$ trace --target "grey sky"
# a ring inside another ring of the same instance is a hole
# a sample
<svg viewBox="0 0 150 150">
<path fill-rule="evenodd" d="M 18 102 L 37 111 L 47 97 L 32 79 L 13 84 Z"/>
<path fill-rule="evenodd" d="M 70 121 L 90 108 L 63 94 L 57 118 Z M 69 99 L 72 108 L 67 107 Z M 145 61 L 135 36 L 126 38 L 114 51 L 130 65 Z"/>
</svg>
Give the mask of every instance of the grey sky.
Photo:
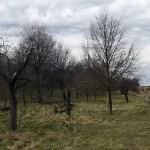
<svg viewBox="0 0 150 150">
<path fill-rule="evenodd" d="M 19 31 L 20 27 L 21 26 L 28 23 L 37 21 L 45 24 L 49 28 L 51 32 L 55 34 L 58 39 L 66 44 L 72 50 L 74 55 L 81 57 L 80 52 L 81 54 L 81 49 L 80 45 L 84 35 L 88 30 L 90 24 L 90 20 L 91 20 L 98 10 L 105 8 L 122 18 L 122 22 L 127 29 L 131 40 L 132 38 L 138 45 L 141 49 L 141 59 L 143 66 L 144 74 L 147 76 L 143 79 L 142 84 L 150 85 L 150 49 L 150 4 L 150 0 L 0 0 L 0 19 L 1 17 L 0 26 L 0 34 L 2 35 L 7 32 L 13 36 L 16 36 L 15 32 Z"/>
</svg>

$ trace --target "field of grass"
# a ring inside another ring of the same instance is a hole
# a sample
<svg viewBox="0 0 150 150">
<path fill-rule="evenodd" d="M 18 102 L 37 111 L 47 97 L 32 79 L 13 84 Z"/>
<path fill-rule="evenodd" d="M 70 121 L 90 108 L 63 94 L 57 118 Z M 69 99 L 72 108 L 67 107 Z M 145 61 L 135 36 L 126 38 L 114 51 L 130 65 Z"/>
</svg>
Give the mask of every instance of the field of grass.
<svg viewBox="0 0 150 150">
<path fill-rule="evenodd" d="M 75 101 L 76 106 L 72 112 L 72 119 L 69 121 L 66 120 L 65 114 L 54 114 L 52 109 L 50 105 L 34 103 L 27 103 L 27 108 L 25 109 L 22 103 L 18 103 L 18 131 L 12 132 L 9 128 L 9 112 L 4 111 L 0 111 L 0 150 L 150 150 L 150 106 L 144 100 L 142 96 L 138 96 L 130 95 L 129 99 L 130 101 L 127 105 L 125 102 L 124 97 L 120 96 L 113 96 L 113 114 L 109 114 L 106 109 L 106 103 L 105 98 L 101 97 L 96 101 L 92 101 L 86 102 L 78 100 Z"/>
</svg>

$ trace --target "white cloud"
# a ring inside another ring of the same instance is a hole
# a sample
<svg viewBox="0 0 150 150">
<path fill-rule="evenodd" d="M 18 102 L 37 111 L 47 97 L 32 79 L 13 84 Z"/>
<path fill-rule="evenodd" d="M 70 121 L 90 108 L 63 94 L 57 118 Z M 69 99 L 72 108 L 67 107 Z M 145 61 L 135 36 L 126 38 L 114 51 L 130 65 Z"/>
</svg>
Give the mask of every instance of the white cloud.
<svg viewBox="0 0 150 150">
<path fill-rule="evenodd" d="M 93 19 L 93 15 L 101 8 L 109 9 L 109 10 L 122 18 L 122 22 L 127 28 L 129 37 L 134 40 L 138 43 L 138 47 L 142 47 L 141 55 L 142 57 L 142 62 L 146 63 L 149 67 L 150 57 L 150 8 L 150 1 L 148 0 L 88 0 L 44 0 L 0 0 L 0 19 L 1 17 L 0 26 L 0 34 L 2 35 L 7 32 L 15 36 L 19 28 L 24 24 L 36 21 L 46 24 L 50 29 L 50 31 L 54 33 L 58 38 L 58 39 L 62 41 L 72 49 L 75 55 L 79 55 L 81 51 L 80 47 L 83 35 L 88 31 L 91 19 Z M 145 74 L 150 74 L 149 72 Z"/>
</svg>

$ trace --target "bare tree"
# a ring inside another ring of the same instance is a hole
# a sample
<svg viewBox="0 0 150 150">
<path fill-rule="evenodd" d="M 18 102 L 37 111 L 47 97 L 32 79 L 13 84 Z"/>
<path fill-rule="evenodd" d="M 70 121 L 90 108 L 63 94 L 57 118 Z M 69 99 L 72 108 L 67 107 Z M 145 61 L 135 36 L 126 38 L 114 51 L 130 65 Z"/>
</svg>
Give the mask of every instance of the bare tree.
<svg viewBox="0 0 150 150">
<path fill-rule="evenodd" d="M 54 64 L 55 64 L 56 58 L 55 56 L 56 52 L 56 47 L 55 49 L 56 41 L 53 36 L 52 34 L 48 34 L 48 30 L 47 30 L 46 26 L 38 24 L 32 24 L 27 26 L 26 25 L 23 29 L 22 34 L 22 40 L 20 43 L 20 48 L 22 52 L 24 48 L 25 47 L 29 47 L 32 41 L 34 44 L 34 48 L 35 48 L 33 53 L 32 60 L 30 64 L 31 72 L 32 76 L 34 75 L 33 81 L 34 85 L 35 90 L 36 89 L 38 101 L 41 102 L 42 102 L 42 87 L 45 82 L 43 81 L 43 77 L 45 81 L 45 76 L 48 69 L 49 71 Z"/>
<path fill-rule="evenodd" d="M 1 37 L 0 55 L 1 64 L 0 65 L 0 74 L 3 79 L 4 79 L 7 84 L 9 93 L 10 105 L 10 126 L 12 130 L 16 130 L 17 128 L 17 104 L 16 91 L 16 87 L 18 79 L 22 73 L 25 69 L 28 63 L 32 53 L 33 49 L 34 48 L 30 46 L 27 50 L 26 48 L 26 52 L 25 57 L 22 62 L 18 65 L 15 65 L 14 58 L 13 60 L 13 55 L 8 54 L 13 50 L 9 44 L 2 38 Z"/>
<path fill-rule="evenodd" d="M 94 20 L 91 24 L 90 31 L 89 35 L 86 36 L 85 41 L 83 44 L 83 48 L 87 61 L 89 61 L 89 64 L 95 76 L 107 91 L 107 99 L 108 109 L 111 114 L 112 112 L 112 98 L 111 94 L 112 88 L 113 83 L 117 80 L 122 76 L 126 74 L 133 73 L 136 71 L 135 66 L 136 62 L 138 58 L 138 53 L 135 48 L 133 44 L 129 44 L 125 35 L 125 31 L 124 27 L 121 26 L 120 20 L 119 20 L 113 15 L 106 12 L 100 12 L 95 18 L 95 22 Z"/>
<path fill-rule="evenodd" d="M 61 83 L 62 84 L 61 87 L 63 99 L 64 104 L 66 108 L 64 109 L 66 109 L 66 113 L 69 119 L 71 116 L 71 95 L 70 84 L 69 86 L 70 82 L 70 77 L 71 69 L 73 69 L 74 63 L 74 58 L 72 57 L 70 52 L 68 48 L 66 48 L 61 44 L 63 43 L 59 43 L 57 49 L 57 66 L 59 70 L 60 70 L 62 74 Z"/>
</svg>

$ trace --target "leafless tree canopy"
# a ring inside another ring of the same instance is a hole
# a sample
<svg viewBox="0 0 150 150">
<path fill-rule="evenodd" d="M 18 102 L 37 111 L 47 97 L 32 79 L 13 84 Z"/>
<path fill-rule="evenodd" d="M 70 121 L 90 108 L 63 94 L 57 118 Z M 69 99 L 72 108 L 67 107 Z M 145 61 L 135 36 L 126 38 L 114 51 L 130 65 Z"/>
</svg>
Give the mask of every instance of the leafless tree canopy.
<svg viewBox="0 0 150 150">
<path fill-rule="evenodd" d="M 56 63 L 56 56 L 57 52 L 56 47 L 56 41 L 53 35 L 52 34 L 48 34 L 47 29 L 44 25 L 36 24 L 33 24 L 26 26 L 23 28 L 22 35 L 22 40 L 21 40 L 19 49 L 21 54 L 26 51 L 27 48 L 32 44 L 34 47 L 35 48 L 33 52 L 32 59 L 30 63 L 30 74 L 35 75 L 34 82 L 34 86 L 37 91 L 37 97 L 40 103 L 41 101 L 42 103 L 42 87 L 44 83 L 42 82 L 42 78 L 45 77 L 45 72 L 47 72 L 47 70 L 50 70 L 54 68 Z"/>
<path fill-rule="evenodd" d="M 9 50 L 14 51 L 17 49 L 12 49 L 12 47 L 6 42 L 9 42 L 4 40 L 6 39 L 2 38 L 1 37 L 0 50 L 0 74 L 3 79 L 4 79 L 7 84 L 8 89 L 9 93 L 10 105 L 10 126 L 12 130 L 16 130 L 17 128 L 17 106 L 16 89 L 17 81 L 18 79 L 21 75 L 24 70 L 25 70 L 28 63 L 30 59 L 34 48 L 30 46 L 27 48 L 25 56 L 22 60 L 18 66 L 16 64 L 14 60 L 14 59 L 13 55 L 9 55 Z"/>
<path fill-rule="evenodd" d="M 129 44 L 125 35 L 125 31 L 124 27 L 122 27 L 120 20 L 119 20 L 113 15 L 106 12 L 101 12 L 95 17 L 95 21 L 91 23 L 90 33 L 86 36 L 85 41 L 83 44 L 83 49 L 87 60 L 93 71 L 95 75 L 99 80 L 102 85 L 107 89 L 105 90 L 111 91 L 112 84 L 118 79 L 126 74 L 129 74 L 134 72 L 137 59 L 138 59 L 138 53 L 135 48 L 134 44 Z M 109 91 L 109 96 L 108 96 L 110 100 L 108 101 L 111 101 L 111 94 Z M 111 109 L 110 107 L 110 111 L 112 111 Z"/>
</svg>

